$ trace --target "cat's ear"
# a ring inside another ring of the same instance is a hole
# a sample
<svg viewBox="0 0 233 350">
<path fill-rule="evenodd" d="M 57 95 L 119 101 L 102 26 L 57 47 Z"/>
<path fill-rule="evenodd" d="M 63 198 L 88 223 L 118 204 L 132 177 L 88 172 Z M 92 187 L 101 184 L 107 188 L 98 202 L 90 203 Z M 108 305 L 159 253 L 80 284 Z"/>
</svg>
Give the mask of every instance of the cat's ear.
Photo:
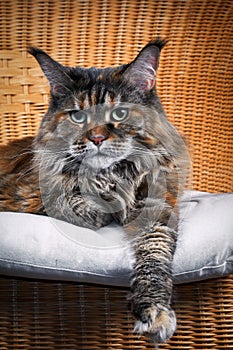
<svg viewBox="0 0 233 350">
<path fill-rule="evenodd" d="M 159 60 L 160 53 L 161 49 L 166 45 L 166 41 L 161 39 L 155 39 L 147 44 L 139 53 L 135 60 L 128 65 L 123 73 L 123 77 L 130 81 L 134 85 L 144 90 L 150 90 L 155 87 L 156 76 Z"/>
<path fill-rule="evenodd" d="M 72 85 L 73 81 L 69 75 L 69 72 L 68 72 L 70 68 L 62 66 L 62 65 L 51 58 L 47 53 L 40 49 L 33 47 L 29 47 L 28 52 L 34 56 L 40 65 L 42 69 L 50 84 L 52 94 L 55 95 L 59 96 L 67 94 L 67 93 Z"/>
</svg>

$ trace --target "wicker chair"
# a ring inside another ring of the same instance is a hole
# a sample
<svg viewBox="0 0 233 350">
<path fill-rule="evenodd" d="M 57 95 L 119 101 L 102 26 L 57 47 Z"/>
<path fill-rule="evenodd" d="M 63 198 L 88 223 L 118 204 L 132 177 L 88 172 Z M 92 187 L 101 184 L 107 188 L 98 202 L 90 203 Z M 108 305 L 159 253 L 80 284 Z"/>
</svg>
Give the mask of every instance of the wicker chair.
<svg viewBox="0 0 233 350">
<path fill-rule="evenodd" d="M 0 142 L 4 143 L 11 139 L 35 134 L 48 102 L 48 85 L 34 59 L 25 52 L 28 45 L 41 47 L 62 63 L 70 65 L 97 66 L 113 65 L 130 61 L 147 41 L 158 35 L 169 39 L 169 43 L 162 53 L 157 84 L 160 96 L 169 118 L 186 136 L 189 141 L 193 159 L 193 170 L 192 189 L 211 192 L 228 192 L 233 190 L 232 165 L 233 158 L 232 143 L 233 122 L 232 118 L 233 102 L 232 94 L 233 4 L 232 0 L 122 0 L 65 0 L 2 0 L 0 4 L 1 22 L 0 33 L 1 37 L 0 66 L 1 77 L 0 94 L 1 105 Z M 128 310 L 126 298 L 128 290 L 123 288 L 55 281 L 21 279 L 1 276 L 0 281 L 0 349 L 66 349 L 151 349 L 155 348 L 142 337 L 132 334 L 133 320 Z M 233 349 L 233 276 L 175 286 L 174 305 L 178 318 L 178 330 L 172 339 L 159 349 Z"/>
</svg>

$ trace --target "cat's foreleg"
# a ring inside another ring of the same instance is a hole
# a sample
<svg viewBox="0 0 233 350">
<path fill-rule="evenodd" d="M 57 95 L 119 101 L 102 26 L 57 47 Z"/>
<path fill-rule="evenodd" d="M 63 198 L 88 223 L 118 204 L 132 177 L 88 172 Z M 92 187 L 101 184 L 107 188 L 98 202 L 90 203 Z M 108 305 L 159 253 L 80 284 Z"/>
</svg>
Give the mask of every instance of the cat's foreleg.
<svg viewBox="0 0 233 350">
<path fill-rule="evenodd" d="M 176 317 L 174 312 L 171 307 L 171 299 L 173 286 L 171 269 L 176 240 L 176 219 L 174 215 L 172 221 L 172 225 L 164 224 L 164 218 L 160 221 L 153 222 L 153 217 L 159 215 L 151 207 L 143 211 L 143 217 L 140 221 L 136 220 L 138 227 L 133 226 L 138 232 L 132 240 L 132 247 L 134 252 L 135 258 L 133 273 L 131 281 L 131 292 L 130 296 L 132 311 L 136 319 L 134 330 L 141 334 L 146 334 L 156 343 L 161 342 L 165 342 L 172 336 L 176 329 Z M 159 216 L 168 215 L 168 209 L 163 213 Z"/>
<path fill-rule="evenodd" d="M 74 223 L 76 225 L 86 227 L 95 230 L 100 228 L 108 224 L 112 221 L 111 213 L 107 212 L 107 209 L 102 207 L 95 198 L 92 200 L 78 196 L 72 198 L 69 202 L 69 206 L 67 206 L 65 215 L 66 219 L 68 217 L 70 222 Z"/>
</svg>

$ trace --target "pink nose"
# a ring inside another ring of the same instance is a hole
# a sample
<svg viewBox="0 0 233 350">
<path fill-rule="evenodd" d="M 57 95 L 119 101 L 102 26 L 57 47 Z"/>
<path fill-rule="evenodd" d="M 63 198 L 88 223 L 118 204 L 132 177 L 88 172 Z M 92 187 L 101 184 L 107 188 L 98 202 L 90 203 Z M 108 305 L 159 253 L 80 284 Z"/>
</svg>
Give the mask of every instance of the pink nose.
<svg viewBox="0 0 233 350">
<path fill-rule="evenodd" d="M 92 135 L 91 134 L 90 139 L 95 145 L 100 145 L 106 138 L 106 136 L 102 135 Z"/>
</svg>

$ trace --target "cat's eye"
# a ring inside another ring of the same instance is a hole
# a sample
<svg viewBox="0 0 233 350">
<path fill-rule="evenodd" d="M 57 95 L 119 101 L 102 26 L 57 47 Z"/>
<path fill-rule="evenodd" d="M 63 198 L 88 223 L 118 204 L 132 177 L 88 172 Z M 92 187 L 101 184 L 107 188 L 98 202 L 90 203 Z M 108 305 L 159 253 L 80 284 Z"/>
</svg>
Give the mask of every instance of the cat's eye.
<svg viewBox="0 0 233 350">
<path fill-rule="evenodd" d="M 116 122 L 120 122 L 124 120 L 128 115 L 128 110 L 127 108 L 119 107 L 115 109 L 111 112 L 111 119 Z"/>
<path fill-rule="evenodd" d="M 87 115 L 84 111 L 80 110 L 81 111 L 73 111 L 69 112 L 71 120 L 75 123 L 80 124 L 85 123 L 87 119 Z"/>
</svg>

